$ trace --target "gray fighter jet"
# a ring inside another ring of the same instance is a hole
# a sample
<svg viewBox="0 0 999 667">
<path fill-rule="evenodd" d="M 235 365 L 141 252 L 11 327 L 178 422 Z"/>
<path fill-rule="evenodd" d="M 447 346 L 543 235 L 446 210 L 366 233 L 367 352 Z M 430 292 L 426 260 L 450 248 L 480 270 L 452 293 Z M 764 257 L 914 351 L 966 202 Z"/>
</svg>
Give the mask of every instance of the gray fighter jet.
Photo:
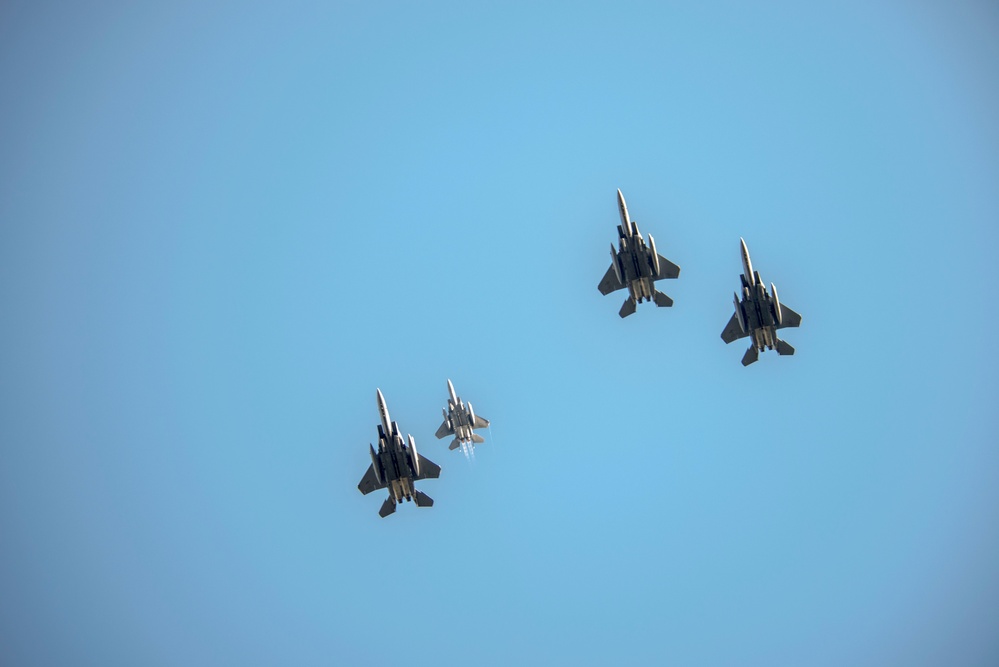
<svg viewBox="0 0 999 667">
<path fill-rule="evenodd" d="M 414 487 L 415 480 L 440 477 L 440 467 L 425 457 L 418 454 L 415 441 L 412 435 L 408 435 L 408 446 L 404 441 L 397 423 L 390 420 L 384 398 L 379 388 L 377 396 L 381 422 L 378 426 L 379 442 L 378 452 L 369 444 L 372 462 L 358 485 L 360 492 L 366 495 L 373 491 L 384 488 L 389 488 L 389 497 L 383 503 L 379 513 L 383 518 L 395 512 L 398 502 L 415 500 L 418 507 L 432 507 L 434 500 Z"/>
<path fill-rule="evenodd" d="M 456 436 L 449 446 L 449 450 L 454 450 L 464 443 L 480 444 L 485 441 L 482 437 L 474 433 L 472 429 L 488 428 L 490 421 L 475 414 L 471 403 L 466 404 L 456 395 L 452 382 L 448 379 L 449 400 L 447 409 L 443 410 L 444 420 L 436 432 L 437 439 L 441 439 L 451 435 Z"/>
<path fill-rule="evenodd" d="M 654 282 L 663 279 L 674 279 L 678 277 L 680 268 L 657 253 L 653 237 L 649 234 L 649 243 L 647 247 L 635 221 L 630 219 L 623 194 L 618 188 L 617 193 L 621 223 L 618 227 L 619 239 L 619 250 L 611 244 L 612 264 L 597 287 L 603 295 L 628 287 L 630 294 L 618 313 L 623 318 L 635 312 L 638 304 L 645 300 L 654 301 L 658 307 L 668 307 L 673 305 L 673 301 L 670 297 L 654 289 Z"/>
<path fill-rule="evenodd" d="M 743 268 L 743 274 L 740 278 L 742 287 L 742 298 L 736 293 L 734 300 L 735 312 L 720 336 L 726 344 L 750 335 L 752 344 L 741 360 L 744 367 L 757 361 L 760 351 L 767 349 L 776 349 L 779 355 L 794 355 L 794 347 L 777 337 L 776 330 L 788 327 L 798 327 L 801 321 L 801 316 L 780 302 L 776 288 L 771 282 L 771 291 L 769 295 L 758 271 L 754 272 L 747 247 L 744 240 L 740 239 Z"/>
</svg>

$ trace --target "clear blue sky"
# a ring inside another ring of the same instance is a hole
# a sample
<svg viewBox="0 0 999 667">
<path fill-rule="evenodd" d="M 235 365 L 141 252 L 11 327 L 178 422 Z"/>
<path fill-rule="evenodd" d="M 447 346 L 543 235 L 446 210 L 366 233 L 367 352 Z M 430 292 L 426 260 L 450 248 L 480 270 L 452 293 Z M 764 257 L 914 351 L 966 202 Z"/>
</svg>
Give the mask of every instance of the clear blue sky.
<svg viewBox="0 0 999 667">
<path fill-rule="evenodd" d="M 999 378 L 996 253 L 999 241 L 999 10 L 993 2 L 559 3 L 88 3 L 3 2 L 0 20 L 0 663 L 19 666 L 422 665 L 988 666 L 999 664 Z M 616 224 L 615 188 L 625 192 L 632 215 L 683 273 L 666 288 L 677 305 L 618 319 L 621 297 L 598 294 Z M 382 388 L 393 416 L 444 473 L 419 485 L 437 504 L 378 519 L 382 496 L 357 493 L 377 424 L 375 388 Z M 756 267 L 804 321 L 785 336 L 799 353 L 741 367 L 744 346 L 719 340 L 739 281 L 738 237 L 746 237 Z M 434 439 L 449 379 L 494 425 L 473 464 Z"/>
</svg>

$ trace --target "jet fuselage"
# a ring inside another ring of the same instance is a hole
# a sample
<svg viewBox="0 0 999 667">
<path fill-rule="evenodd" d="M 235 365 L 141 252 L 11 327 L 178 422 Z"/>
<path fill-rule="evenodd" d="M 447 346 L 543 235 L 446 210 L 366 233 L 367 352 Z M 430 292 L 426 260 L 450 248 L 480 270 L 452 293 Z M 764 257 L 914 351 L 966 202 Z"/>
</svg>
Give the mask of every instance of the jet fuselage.
<svg viewBox="0 0 999 667">
<path fill-rule="evenodd" d="M 377 452 L 373 452 L 373 456 L 379 468 L 378 473 L 386 483 L 393 501 L 398 504 L 404 500 L 411 500 L 414 493 L 413 478 L 417 473 L 414 469 L 412 453 L 403 440 L 396 422 L 391 422 L 392 434 L 387 436 L 381 425 L 378 426 L 379 438 L 379 444 Z"/>
<path fill-rule="evenodd" d="M 619 239 L 619 248 L 617 254 L 617 260 L 622 268 L 622 282 L 626 282 L 631 298 L 640 303 L 646 300 L 651 301 L 655 292 L 653 285 L 655 279 L 649 256 L 649 250 L 635 222 L 630 222 L 633 234 L 627 235 L 622 225 L 618 225 Z"/>
<path fill-rule="evenodd" d="M 761 280 L 758 272 L 754 272 L 754 285 L 748 287 L 745 276 L 740 276 L 743 284 L 743 297 L 740 304 L 745 322 L 753 344 L 757 350 L 774 349 L 778 341 L 776 330 L 777 323 L 774 314 L 774 302 Z"/>
</svg>

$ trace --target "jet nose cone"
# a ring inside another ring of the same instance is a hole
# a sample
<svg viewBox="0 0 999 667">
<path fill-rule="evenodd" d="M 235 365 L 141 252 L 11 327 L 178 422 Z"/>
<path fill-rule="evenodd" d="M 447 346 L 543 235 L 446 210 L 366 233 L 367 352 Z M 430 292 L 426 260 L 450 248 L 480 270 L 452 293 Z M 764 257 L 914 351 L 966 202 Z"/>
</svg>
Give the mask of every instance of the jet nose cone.
<svg viewBox="0 0 999 667">
<path fill-rule="evenodd" d="M 622 229 L 626 236 L 631 236 L 632 230 L 632 225 L 624 197 L 620 189 L 618 189 L 617 192 L 618 203 Z"/>
<path fill-rule="evenodd" d="M 384 405 L 385 401 L 382 393 L 380 389 L 376 388 L 377 398 L 379 405 Z"/>
<path fill-rule="evenodd" d="M 750 257 L 747 246 L 744 239 L 740 238 L 741 248 L 741 252 L 744 274 L 746 281 L 749 285 L 753 285 L 756 282 Z"/>
</svg>

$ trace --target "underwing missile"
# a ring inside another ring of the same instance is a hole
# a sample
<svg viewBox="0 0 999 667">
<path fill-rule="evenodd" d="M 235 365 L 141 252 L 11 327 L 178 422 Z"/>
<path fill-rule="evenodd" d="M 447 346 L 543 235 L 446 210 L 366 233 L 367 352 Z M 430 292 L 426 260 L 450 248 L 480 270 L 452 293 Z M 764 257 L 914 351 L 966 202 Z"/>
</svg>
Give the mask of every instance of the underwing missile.
<svg viewBox="0 0 999 667">
<path fill-rule="evenodd" d="M 739 300 L 737 293 L 734 297 L 734 302 L 735 310 L 740 328 L 743 333 L 747 333 L 748 330 Z"/>
<path fill-rule="evenodd" d="M 410 433 L 408 438 L 411 456 L 412 457 L 414 474 L 418 477 L 420 474 L 420 459 L 418 454 L 414 437 Z"/>
<path fill-rule="evenodd" d="M 383 483 L 382 477 L 380 471 L 380 462 L 375 451 L 373 446 L 369 442 L 370 455 L 372 462 L 372 466 L 376 480 L 379 485 Z"/>
<path fill-rule="evenodd" d="M 782 324 L 782 317 L 780 304 L 778 294 L 775 285 L 771 282 L 771 291 L 773 298 L 773 308 L 775 316 L 775 319 L 778 325 Z"/>
</svg>

